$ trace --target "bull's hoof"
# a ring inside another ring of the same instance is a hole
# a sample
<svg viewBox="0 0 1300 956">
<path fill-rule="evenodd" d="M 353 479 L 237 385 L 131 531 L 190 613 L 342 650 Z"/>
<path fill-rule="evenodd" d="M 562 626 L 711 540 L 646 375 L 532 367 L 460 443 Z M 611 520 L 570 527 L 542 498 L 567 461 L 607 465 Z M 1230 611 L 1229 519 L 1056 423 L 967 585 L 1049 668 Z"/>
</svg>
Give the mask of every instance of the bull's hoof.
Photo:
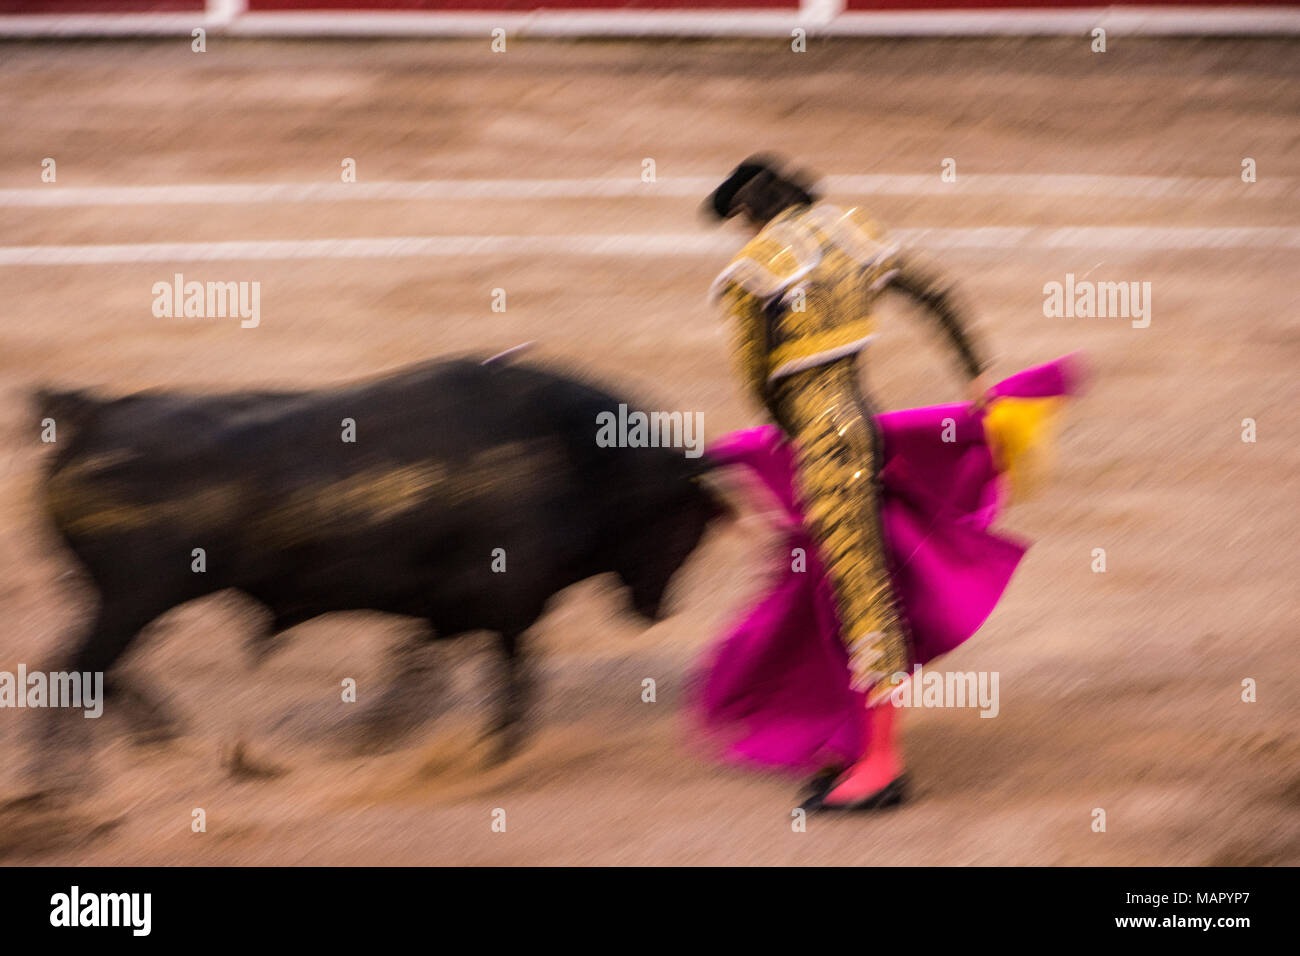
<svg viewBox="0 0 1300 956">
<path fill-rule="evenodd" d="M 484 766 L 488 769 L 499 767 L 508 762 L 517 752 L 517 747 L 508 743 L 497 741 L 493 741 L 484 762 Z"/>
<path fill-rule="evenodd" d="M 243 781 L 268 780 L 284 775 L 287 771 L 283 768 L 251 756 L 244 741 L 238 740 L 224 748 L 221 757 L 221 764 L 223 768 L 232 779 Z"/>
<path fill-rule="evenodd" d="M 27 779 L 31 781 L 30 787 L 20 796 L 8 801 L 7 808 L 12 809 L 23 803 L 29 808 L 46 809 L 64 805 L 95 791 L 97 780 L 84 763 L 70 759 L 67 755 L 56 755 L 53 764 L 46 764 L 30 771 Z"/>
<path fill-rule="evenodd" d="M 46 785 L 22 793 L 17 796 L 0 800 L 0 816 L 6 813 L 19 812 L 30 812 L 50 809 L 66 805 L 69 801 L 72 791 Z"/>
<path fill-rule="evenodd" d="M 486 767 L 491 768 L 499 766 L 516 756 L 522 748 L 525 736 L 523 729 L 516 724 L 510 724 L 493 728 L 484 739 L 489 748 L 485 763 Z"/>
<path fill-rule="evenodd" d="M 61 791 L 31 790 L 18 796 L 0 800 L 0 861 L 10 857 L 25 857 L 36 858 L 56 847 L 82 846 L 109 834 L 124 821 L 123 814 L 111 815 L 86 809 L 84 799 L 76 800 Z"/>
</svg>

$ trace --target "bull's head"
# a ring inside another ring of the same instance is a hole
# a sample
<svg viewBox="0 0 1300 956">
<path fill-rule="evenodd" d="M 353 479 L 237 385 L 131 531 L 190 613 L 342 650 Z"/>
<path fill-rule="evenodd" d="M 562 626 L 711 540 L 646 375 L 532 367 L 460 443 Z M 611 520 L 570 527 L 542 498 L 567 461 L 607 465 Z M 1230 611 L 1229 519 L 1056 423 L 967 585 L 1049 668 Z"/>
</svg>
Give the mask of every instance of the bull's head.
<svg viewBox="0 0 1300 956">
<path fill-rule="evenodd" d="M 710 522 L 730 515 L 730 510 L 723 500 L 710 489 L 706 476 L 711 464 L 706 457 L 692 463 L 684 474 L 674 476 L 666 488 L 660 488 L 643 501 L 633 520 L 624 526 L 623 536 L 616 549 L 615 570 L 629 590 L 632 607 L 641 616 L 653 622 L 661 619 L 663 601 L 671 580 L 697 546 Z"/>
</svg>

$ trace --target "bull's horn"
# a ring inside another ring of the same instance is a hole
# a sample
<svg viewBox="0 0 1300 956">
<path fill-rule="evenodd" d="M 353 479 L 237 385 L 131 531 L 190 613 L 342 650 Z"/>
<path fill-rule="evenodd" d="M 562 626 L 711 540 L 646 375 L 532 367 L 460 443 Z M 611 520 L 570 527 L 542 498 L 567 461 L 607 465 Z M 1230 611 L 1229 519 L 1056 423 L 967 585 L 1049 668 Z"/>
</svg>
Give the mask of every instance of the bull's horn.
<svg viewBox="0 0 1300 956">
<path fill-rule="evenodd" d="M 482 365 L 497 364 L 505 361 L 522 351 L 534 345 L 536 340 L 530 340 L 490 356 L 481 362 Z"/>
</svg>

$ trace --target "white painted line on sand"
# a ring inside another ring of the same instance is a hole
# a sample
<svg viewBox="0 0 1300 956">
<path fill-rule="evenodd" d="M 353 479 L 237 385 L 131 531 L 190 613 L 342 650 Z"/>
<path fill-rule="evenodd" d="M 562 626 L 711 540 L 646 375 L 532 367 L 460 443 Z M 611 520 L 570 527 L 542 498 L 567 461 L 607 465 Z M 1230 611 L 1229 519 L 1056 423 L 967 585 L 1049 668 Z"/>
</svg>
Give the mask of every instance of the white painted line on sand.
<svg viewBox="0 0 1300 956">
<path fill-rule="evenodd" d="M 704 198 L 724 177 L 724 171 L 713 175 L 670 177 L 646 184 L 634 175 L 625 178 L 493 179 L 449 179 L 344 183 L 273 183 L 71 187 L 59 185 L 0 189 L 0 207 L 45 207 L 238 204 L 373 201 L 534 200 L 593 198 Z M 1028 195 L 1158 199 L 1300 197 L 1300 180 L 1288 177 L 1267 178 L 1255 183 L 1243 183 L 1236 169 L 1217 177 L 1148 176 L 1092 174 L 961 174 L 955 183 L 941 182 L 937 168 L 932 174 L 839 174 L 825 177 L 821 186 L 831 195 L 863 197 L 883 195 L 945 196 Z"/>
<path fill-rule="evenodd" d="M 627 233 L 623 234 L 593 234 L 486 236 L 465 235 L 287 240 L 250 240 L 91 245 L 0 246 L 0 266 L 102 265 L 136 263 L 487 256 L 578 257 L 647 256 L 661 258 L 724 256 L 735 251 L 736 238 L 722 234 Z M 905 229 L 891 231 L 891 236 L 917 248 L 954 250 L 1060 249 L 1197 250 L 1246 248 L 1259 249 L 1300 249 L 1300 227 L 1204 227 L 1092 226 L 1053 228 L 1028 226 L 1004 227 Z"/>
</svg>

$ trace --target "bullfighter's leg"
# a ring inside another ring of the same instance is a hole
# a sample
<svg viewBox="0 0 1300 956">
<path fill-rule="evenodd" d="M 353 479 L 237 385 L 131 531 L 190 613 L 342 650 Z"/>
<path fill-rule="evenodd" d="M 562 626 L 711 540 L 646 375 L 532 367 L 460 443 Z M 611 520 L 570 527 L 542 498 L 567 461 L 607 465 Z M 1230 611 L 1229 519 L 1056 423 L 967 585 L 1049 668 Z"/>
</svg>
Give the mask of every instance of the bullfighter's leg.
<svg viewBox="0 0 1300 956">
<path fill-rule="evenodd" d="M 799 373 L 778 384 L 774 403 L 785 429 L 795 442 L 797 486 L 835 594 L 853 685 L 866 694 L 871 708 L 865 715 L 868 750 L 841 775 L 819 779 L 805 809 L 843 807 L 867 809 L 892 805 L 901 799 L 905 782 L 894 730 L 896 713 L 887 696 L 898 676 L 911 668 L 911 636 L 892 586 L 888 551 L 878 506 L 881 449 L 871 412 L 859 390 L 854 360 L 844 359 Z"/>
<path fill-rule="evenodd" d="M 907 673 L 911 663 L 910 636 L 893 590 L 878 505 L 878 449 L 874 421 L 857 384 L 855 363 L 848 358 L 794 374 L 776 383 L 773 405 L 780 425 L 794 443 L 796 456 L 796 485 L 834 593 L 844 645 L 848 653 L 853 685 L 876 699 L 893 688 L 888 682 L 894 673 Z"/>
</svg>

